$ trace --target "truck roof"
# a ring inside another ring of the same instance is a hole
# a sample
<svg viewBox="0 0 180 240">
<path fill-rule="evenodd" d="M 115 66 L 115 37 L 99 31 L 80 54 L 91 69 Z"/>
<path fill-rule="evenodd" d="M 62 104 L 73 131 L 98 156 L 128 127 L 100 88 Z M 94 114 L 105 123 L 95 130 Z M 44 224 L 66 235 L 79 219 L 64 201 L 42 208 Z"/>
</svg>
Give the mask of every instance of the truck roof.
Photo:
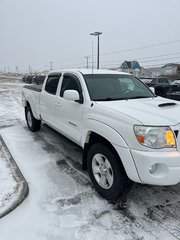
<svg viewBox="0 0 180 240">
<path fill-rule="evenodd" d="M 99 69 L 62 69 L 58 70 L 49 72 L 49 74 L 57 73 L 68 72 L 76 73 L 80 73 L 84 75 L 89 74 L 119 74 L 130 75 L 129 73 L 118 71 L 113 70 Z"/>
</svg>

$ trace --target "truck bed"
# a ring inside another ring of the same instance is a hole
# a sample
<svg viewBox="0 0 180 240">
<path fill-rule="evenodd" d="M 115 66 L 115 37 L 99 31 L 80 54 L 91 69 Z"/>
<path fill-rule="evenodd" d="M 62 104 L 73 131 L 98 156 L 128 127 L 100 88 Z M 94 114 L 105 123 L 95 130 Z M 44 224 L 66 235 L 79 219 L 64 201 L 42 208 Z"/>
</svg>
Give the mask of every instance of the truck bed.
<svg viewBox="0 0 180 240">
<path fill-rule="evenodd" d="M 42 90 L 42 85 L 38 85 L 34 84 L 35 85 L 27 85 L 23 86 L 22 95 L 23 100 L 23 104 L 25 107 L 25 102 L 27 98 L 29 105 L 30 103 L 31 109 L 32 111 L 34 116 L 36 119 L 40 119 L 40 98 Z"/>
<path fill-rule="evenodd" d="M 41 92 L 42 90 L 42 85 L 38 85 L 34 84 L 32 85 L 26 85 L 22 87 L 38 92 Z"/>
</svg>

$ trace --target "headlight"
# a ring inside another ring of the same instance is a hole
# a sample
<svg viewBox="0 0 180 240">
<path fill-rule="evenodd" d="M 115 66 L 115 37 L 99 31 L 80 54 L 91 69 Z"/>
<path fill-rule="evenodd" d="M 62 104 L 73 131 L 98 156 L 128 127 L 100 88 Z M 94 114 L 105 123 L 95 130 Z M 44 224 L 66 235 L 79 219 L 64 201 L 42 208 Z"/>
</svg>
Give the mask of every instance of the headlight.
<svg viewBox="0 0 180 240">
<path fill-rule="evenodd" d="M 134 128 L 135 135 L 140 144 L 141 144 L 147 147 L 156 149 L 161 148 L 172 148 L 176 147 L 176 141 L 174 135 L 172 131 L 169 127 L 159 127 L 143 126 L 135 125 Z"/>
</svg>

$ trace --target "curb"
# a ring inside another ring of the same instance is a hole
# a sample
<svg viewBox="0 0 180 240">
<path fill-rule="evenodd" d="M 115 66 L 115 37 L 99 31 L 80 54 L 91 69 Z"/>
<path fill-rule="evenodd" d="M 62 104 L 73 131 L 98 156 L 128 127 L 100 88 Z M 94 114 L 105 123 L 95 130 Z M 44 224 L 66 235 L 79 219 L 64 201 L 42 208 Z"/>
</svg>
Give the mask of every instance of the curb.
<svg viewBox="0 0 180 240">
<path fill-rule="evenodd" d="M 0 136 L 0 141 L 2 145 L 2 150 L 6 158 L 6 160 L 13 175 L 14 179 L 15 180 L 17 184 L 17 189 L 16 187 L 17 193 L 17 198 L 12 202 L 10 207 L 5 210 L 4 212 L 0 213 L 0 218 L 1 218 L 8 214 L 12 211 L 17 207 L 25 200 L 29 193 L 29 189 L 28 184 L 25 179 L 18 166 L 15 161 L 10 152 L 1 135 Z"/>
</svg>

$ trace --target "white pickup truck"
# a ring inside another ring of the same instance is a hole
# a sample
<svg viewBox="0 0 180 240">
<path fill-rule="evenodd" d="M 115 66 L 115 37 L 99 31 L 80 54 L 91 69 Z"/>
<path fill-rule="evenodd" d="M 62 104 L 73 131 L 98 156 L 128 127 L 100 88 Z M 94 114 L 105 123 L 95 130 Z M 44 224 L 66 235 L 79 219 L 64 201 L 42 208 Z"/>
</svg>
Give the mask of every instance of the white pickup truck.
<svg viewBox="0 0 180 240">
<path fill-rule="evenodd" d="M 93 184 L 97 191 L 106 199 L 116 199 L 129 191 L 132 185 L 132 181 L 145 184 L 162 185 L 174 185 L 180 181 L 180 103 L 172 100 L 155 96 L 153 92 L 140 80 L 129 74 L 115 71 L 82 69 L 84 70 L 64 70 L 49 73 L 41 87 L 29 86 L 24 86 L 22 94 L 27 124 L 30 130 L 34 132 L 40 130 L 41 120 L 82 147 L 83 151 L 83 157 L 82 161 L 83 169 L 88 169 L 89 174 Z"/>
</svg>

